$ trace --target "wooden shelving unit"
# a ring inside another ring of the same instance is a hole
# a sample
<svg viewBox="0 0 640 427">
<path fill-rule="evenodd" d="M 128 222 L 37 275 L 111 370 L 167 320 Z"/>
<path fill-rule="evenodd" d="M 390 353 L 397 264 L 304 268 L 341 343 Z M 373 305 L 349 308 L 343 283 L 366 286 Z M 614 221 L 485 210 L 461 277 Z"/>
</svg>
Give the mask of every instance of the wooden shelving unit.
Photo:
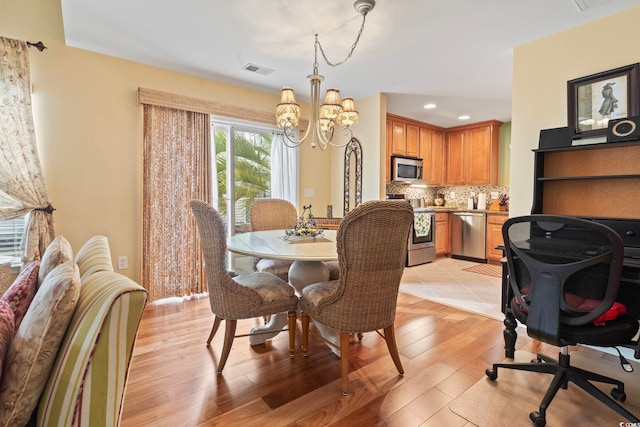
<svg viewBox="0 0 640 427">
<path fill-rule="evenodd" d="M 640 141 L 615 143 L 605 143 L 534 150 L 535 162 L 534 201 L 531 213 L 549 213 L 584 217 L 633 219 L 640 218 Z"/>
</svg>

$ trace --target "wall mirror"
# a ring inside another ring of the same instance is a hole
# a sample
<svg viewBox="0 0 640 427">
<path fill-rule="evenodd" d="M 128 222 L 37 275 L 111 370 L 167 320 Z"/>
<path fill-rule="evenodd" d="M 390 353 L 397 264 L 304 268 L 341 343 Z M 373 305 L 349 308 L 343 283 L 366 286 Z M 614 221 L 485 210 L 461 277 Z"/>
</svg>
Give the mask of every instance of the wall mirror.
<svg viewBox="0 0 640 427">
<path fill-rule="evenodd" d="M 360 142 L 353 136 L 345 148 L 344 161 L 344 200 L 343 217 L 352 209 L 362 202 L 362 148 Z"/>
</svg>

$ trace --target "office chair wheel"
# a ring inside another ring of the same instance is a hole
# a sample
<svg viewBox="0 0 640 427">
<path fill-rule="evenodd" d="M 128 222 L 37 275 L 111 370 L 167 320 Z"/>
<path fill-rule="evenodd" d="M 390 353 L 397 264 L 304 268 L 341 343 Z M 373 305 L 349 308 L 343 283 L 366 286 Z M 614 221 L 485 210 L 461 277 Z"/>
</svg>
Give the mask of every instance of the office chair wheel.
<svg viewBox="0 0 640 427">
<path fill-rule="evenodd" d="M 626 394 L 624 391 L 617 388 L 613 388 L 610 393 L 613 398 L 618 401 L 623 402 L 626 400 Z"/>
<path fill-rule="evenodd" d="M 495 381 L 497 378 L 497 370 L 491 369 L 486 369 L 485 373 L 486 375 L 490 380 Z"/>
<path fill-rule="evenodd" d="M 532 422 L 536 427 L 543 427 L 546 425 L 546 421 L 544 417 L 537 411 L 534 411 L 529 414 L 530 419 Z"/>
</svg>

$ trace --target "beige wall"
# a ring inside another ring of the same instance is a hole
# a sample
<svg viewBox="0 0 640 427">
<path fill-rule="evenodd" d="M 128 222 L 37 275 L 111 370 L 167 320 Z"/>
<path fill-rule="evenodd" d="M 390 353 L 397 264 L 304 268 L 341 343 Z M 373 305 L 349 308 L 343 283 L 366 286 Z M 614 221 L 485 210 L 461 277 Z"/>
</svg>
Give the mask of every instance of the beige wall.
<svg viewBox="0 0 640 427">
<path fill-rule="evenodd" d="M 640 37 L 640 7 L 638 7 L 540 40 L 517 47 L 514 52 L 514 65 L 512 111 L 512 144 L 511 164 L 519 166 L 510 170 L 510 216 L 521 215 L 530 213 L 533 199 L 533 154 L 531 150 L 537 148 L 540 129 L 567 126 L 567 81 L 640 61 L 640 46 L 636 42 Z"/>
<path fill-rule="evenodd" d="M 499 165 L 498 186 L 509 186 L 510 170 L 511 144 L 511 122 L 506 122 L 500 127 L 499 136 Z"/>
<path fill-rule="evenodd" d="M 384 199 L 385 185 L 385 177 L 382 173 L 384 169 L 385 150 L 386 114 L 386 95 L 379 94 L 355 101 L 360 115 L 359 124 L 353 127 L 353 136 L 358 139 L 362 147 L 363 168 L 362 173 L 362 201 Z M 344 158 L 345 148 L 333 148 L 331 152 L 331 163 L 335 172 L 331 178 L 331 201 L 334 217 L 342 217 L 344 209 Z M 326 207 L 322 206 L 318 212 L 318 216 L 326 215 Z"/>
<path fill-rule="evenodd" d="M 136 100 L 137 87 L 143 87 L 271 112 L 278 100 L 277 94 L 267 94 L 113 58 L 65 46 L 59 1 L 33 0 L 1 0 L 0 5 L 0 35 L 23 40 L 36 41 L 42 40 L 48 48 L 42 53 L 30 51 L 35 128 L 39 151 L 52 203 L 57 210 L 54 215 L 58 234 L 66 235 L 76 252 L 91 235 L 102 234 L 109 238 L 113 256 L 125 255 L 129 257 L 129 269 L 121 272 L 136 280 L 140 278 L 141 224 L 142 107 Z M 329 182 L 331 174 L 330 155 L 310 156 L 307 146 L 301 152 L 301 188 L 316 187 L 314 204 L 325 205 L 330 202 L 329 187 L 316 184 Z M 300 194 L 301 203 L 310 203 Z"/>
</svg>

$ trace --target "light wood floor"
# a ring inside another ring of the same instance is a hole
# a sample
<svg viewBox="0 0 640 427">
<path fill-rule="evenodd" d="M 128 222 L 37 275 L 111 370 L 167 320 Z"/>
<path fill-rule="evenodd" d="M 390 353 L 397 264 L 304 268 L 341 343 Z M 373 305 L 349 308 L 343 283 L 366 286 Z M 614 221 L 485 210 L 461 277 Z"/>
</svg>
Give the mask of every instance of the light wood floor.
<svg viewBox="0 0 640 427">
<path fill-rule="evenodd" d="M 400 292 L 396 321 L 396 337 L 406 375 L 399 377 L 382 338 L 374 333 L 366 333 L 361 343 L 354 340 L 350 348 L 349 397 L 341 397 L 339 362 L 326 345 L 311 337 L 309 358 L 303 358 L 300 352 L 300 325 L 297 329 L 297 355 L 289 358 L 287 334 L 283 333 L 261 346 L 251 347 L 246 338 L 237 338 L 223 373 L 216 376 L 216 365 L 222 345 L 222 327 L 209 348 L 205 344 L 212 322 L 208 299 L 146 307 L 140 327 L 125 397 L 122 426 L 272 426 L 471 426 L 448 409 L 448 404 L 484 376 L 485 367 L 504 358 L 501 322 L 422 299 Z M 552 356 L 558 349 L 544 346 L 520 333 L 516 347 L 534 353 L 541 350 Z M 239 321 L 239 330 L 248 331 L 257 320 Z M 586 351 L 604 358 L 613 357 L 580 347 L 580 351 Z M 588 425 L 588 420 L 580 420 L 576 413 L 575 425 Z"/>
</svg>

